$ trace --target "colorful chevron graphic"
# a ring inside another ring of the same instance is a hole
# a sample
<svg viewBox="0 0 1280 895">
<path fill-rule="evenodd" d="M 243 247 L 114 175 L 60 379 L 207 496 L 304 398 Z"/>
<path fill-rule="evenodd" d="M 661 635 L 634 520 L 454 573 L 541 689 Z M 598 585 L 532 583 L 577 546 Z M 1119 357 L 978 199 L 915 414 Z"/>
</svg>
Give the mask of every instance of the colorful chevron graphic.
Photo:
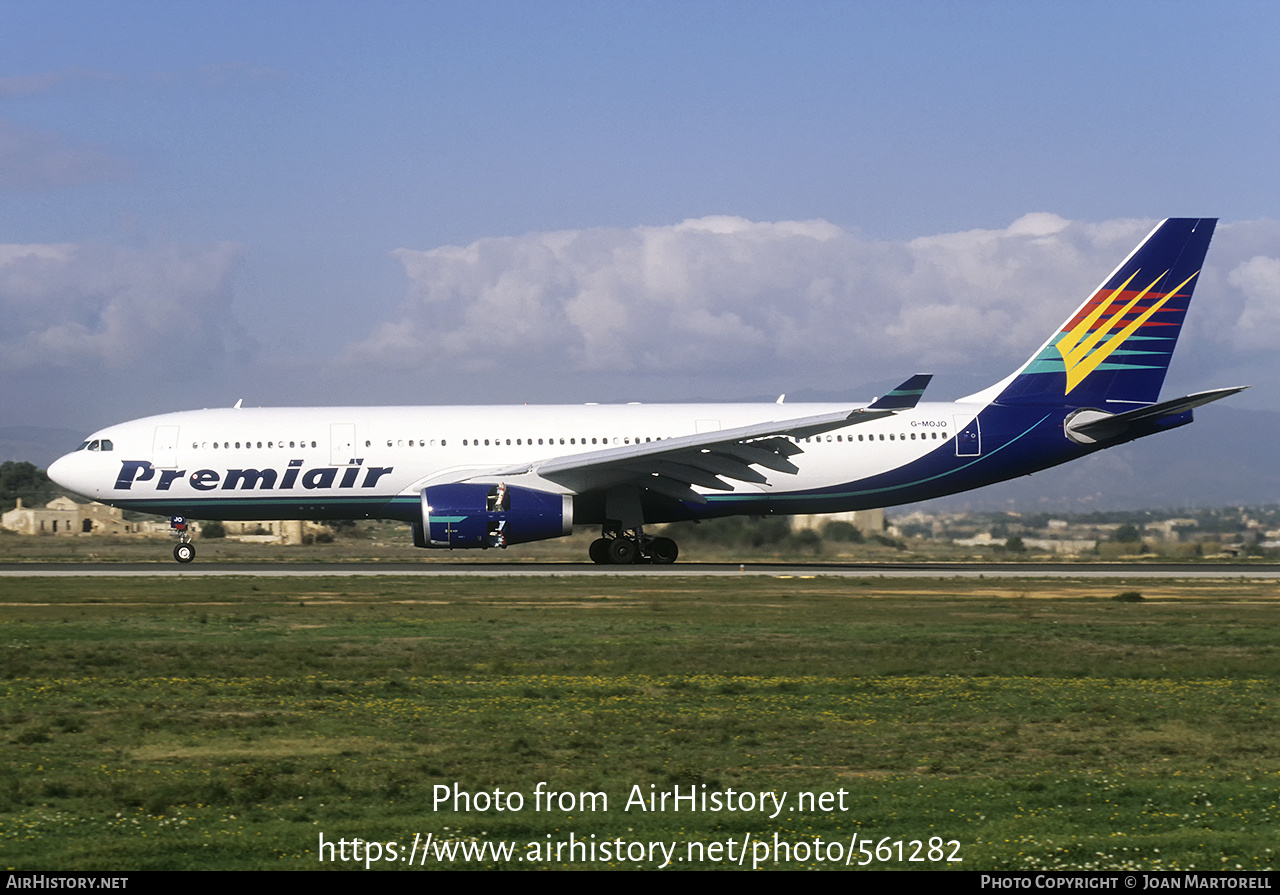
<svg viewBox="0 0 1280 895">
<path fill-rule="evenodd" d="M 1167 270 L 1140 291 L 1129 291 L 1129 286 L 1141 271 L 1136 271 L 1114 291 L 1100 290 L 1082 311 L 1084 316 L 1070 324 L 1055 345 L 1064 363 L 1067 380 L 1065 395 L 1069 393 L 1119 348 L 1198 275 L 1199 270 L 1169 292 L 1157 293 L 1153 290 L 1167 274 Z M 1142 306 L 1143 301 L 1151 301 L 1148 305 Z"/>
</svg>

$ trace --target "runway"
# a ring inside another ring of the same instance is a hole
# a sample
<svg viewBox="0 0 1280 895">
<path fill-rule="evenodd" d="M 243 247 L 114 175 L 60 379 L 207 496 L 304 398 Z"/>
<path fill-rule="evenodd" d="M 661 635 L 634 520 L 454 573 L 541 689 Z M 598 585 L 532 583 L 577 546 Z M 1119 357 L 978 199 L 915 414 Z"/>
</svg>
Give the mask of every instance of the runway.
<svg viewBox="0 0 1280 895">
<path fill-rule="evenodd" d="M 939 578 L 1008 578 L 1225 579 L 1280 580 L 1280 563 L 1181 564 L 1177 563 L 844 563 L 821 562 L 803 563 L 764 562 L 618 566 L 581 563 L 440 562 L 418 563 L 268 563 L 210 562 L 187 565 L 168 563 L 0 563 L 0 577 L 230 577 L 478 576 L 482 577 L 561 576 L 713 577 L 718 576 Z"/>
</svg>

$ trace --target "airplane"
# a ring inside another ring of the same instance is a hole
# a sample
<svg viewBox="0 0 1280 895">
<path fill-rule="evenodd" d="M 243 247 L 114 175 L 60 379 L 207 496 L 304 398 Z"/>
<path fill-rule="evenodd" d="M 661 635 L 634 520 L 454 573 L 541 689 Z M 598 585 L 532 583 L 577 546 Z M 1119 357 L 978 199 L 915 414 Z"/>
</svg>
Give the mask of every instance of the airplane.
<svg viewBox="0 0 1280 895">
<path fill-rule="evenodd" d="M 48 468 L 49 477 L 72 493 L 122 508 L 169 516 L 180 537 L 173 556 L 183 564 L 196 556 L 187 519 L 397 520 L 411 524 L 416 547 L 445 549 L 493 548 L 570 535 L 575 525 L 601 526 L 588 557 L 598 564 L 672 563 L 680 552 L 674 539 L 646 534 L 645 525 L 737 515 L 822 514 L 904 504 L 956 493 L 1036 472 L 1113 446 L 1191 423 L 1194 408 L 1241 391 L 1245 387 L 1219 388 L 1159 402 L 1159 394 L 1217 219 L 1171 218 L 1160 223 L 1026 362 L 999 383 L 951 403 L 921 403 L 930 375 L 914 375 L 892 391 L 866 404 L 757 404 L 263 408 L 206 409 L 154 416 L 101 429 Z"/>
</svg>

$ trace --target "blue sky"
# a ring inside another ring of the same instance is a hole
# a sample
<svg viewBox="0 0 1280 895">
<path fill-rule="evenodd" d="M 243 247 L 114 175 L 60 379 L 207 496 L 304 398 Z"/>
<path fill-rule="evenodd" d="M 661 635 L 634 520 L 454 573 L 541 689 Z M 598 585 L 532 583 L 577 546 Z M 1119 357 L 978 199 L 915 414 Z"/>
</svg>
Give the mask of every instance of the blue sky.
<svg viewBox="0 0 1280 895">
<path fill-rule="evenodd" d="M 1280 67 L 1274 47 L 1280 12 L 1276 3 L 630 3 L 0 2 L 0 379 L 3 422 L 87 429 L 148 413 L 222 404 L 409 403 L 729 399 L 810 389 L 856 395 L 918 371 L 938 373 L 935 397 L 953 397 L 997 377 L 1026 357 L 1161 216 L 1222 218 L 1168 389 L 1255 383 L 1239 406 L 1280 409 L 1273 389 L 1280 345 Z"/>
</svg>

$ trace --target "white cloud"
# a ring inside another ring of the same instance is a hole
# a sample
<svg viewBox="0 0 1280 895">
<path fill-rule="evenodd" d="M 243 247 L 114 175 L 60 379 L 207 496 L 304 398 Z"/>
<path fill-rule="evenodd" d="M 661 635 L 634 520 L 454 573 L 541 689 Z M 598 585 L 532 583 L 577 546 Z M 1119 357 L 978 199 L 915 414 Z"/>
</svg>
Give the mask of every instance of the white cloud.
<svg viewBox="0 0 1280 895">
<path fill-rule="evenodd" d="M 1274 351 L 1280 346 L 1280 258 L 1256 256 L 1232 268 L 1226 281 L 1244 294 L 1244 304 L 1234 330 L 1236 346 L 1247 351 L 1255 350 Z"/>
<path fill-rule="evenodd" d="M 811 389 L 868 398 L 864 386 L 926 371 L 940 374 L 930 397 L 948 399 L 998 380 L 1029 355 L 1151 228 L 1153 221 L 1070 222 L 1051 215 L 1029 215 L 1002 229 L 939 234 L 902 242 L 872 241 L 823 221 L 762 223 L 729 217 L 702 218 L 668 226 L 545 232 L 432 249 L 396 251 L 411 289 L 400 307 L 352 337 L 341 364 L 325 353 L 262 351 L 234 317 L 232 281 L 242 252 L 236 245 L 120 247 L 69 243 L 0 245 L 0 375 L 7 384 L 0 411 L 103 421 L 248 396 L 269 404 L 276 394 L 300 403 L 368 403 L 730 399 Z M 1224 224 L 1214 239 L 1172 375 L 1185 390 L 1274 380 L 1280 341 L 1280 221 Z M 334 325 L 350 326 L 346 309 L 334 313 Z M 323 319 L 328 312 L 318 303 L 305 311 Z M 1260 387 L 1253 403 L 1275 404 Z"/>
<path fill-rule="evenodd" d="M 169 377 L 205 363 L 220 366 L 230 356 L 243 355 L 247 342 L 230 314 L 230 276 L 241 250 L 232 243 L 194 249 L 166 246 L 135 250 L 68 244 L 44 245 L 0 245 L 0 369 L 11 375 L 48 375 L 66 372 L 85 374 L 100 370 L 122 370 Z"/>
<path fill-rule="evenodd" d="M 1077 223 L 1049 213 L 1026 214 L 1005 229 L 946 233 L 897 243 L 868 240 L 824 221 L 762 223 L 720 215 L 667 226 L 536 233 L 427 250 L 396 250 L 412 288 L 403 306 L 347 352 L 347 362 L 423 372 L 436 382 L 463 373 L 527 382 L 569 377 L 679 376 L 696 383 L 689 392 L 707 391 L 706 383 L 734 383 L 742 395 L 772 388 L 835 388 L 923 371 L 1001 374 L 1027 357 L 1155 224 L 1148 219 Z M 1212 247 L 1210 259 L 1230 277 L 1207 270 L 1198 303 L 1218 306 L 1204 318 L 1220 320 L 1220 339 L 1264 349 L 1266 338 L 1239 334 L 1268 332 L 1275 315 L 1274 267 L 1256 259 L 1242 268 L 1231 245 L 1249 245 L 1263 224 L 1227 227 Z"/>
</svg>

